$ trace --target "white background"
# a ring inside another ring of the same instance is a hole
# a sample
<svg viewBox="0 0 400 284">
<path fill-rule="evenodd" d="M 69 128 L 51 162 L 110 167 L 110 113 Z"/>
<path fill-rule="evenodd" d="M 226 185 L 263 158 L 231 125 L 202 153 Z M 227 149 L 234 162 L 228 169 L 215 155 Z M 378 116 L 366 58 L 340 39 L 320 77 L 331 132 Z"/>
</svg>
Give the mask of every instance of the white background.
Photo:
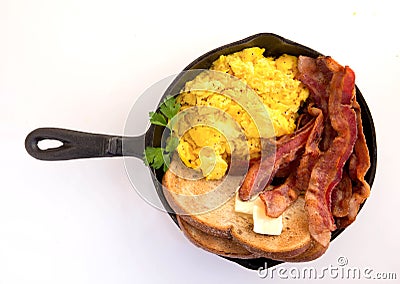
<svg viewBox="0 0 400 284">
<path fill-rule="evenodd" d="M 82 0 L 62 1 L 40 0 L 0 0 L 0 162 L 0 283 L 120 283 L 266 283 L 269 279 L 260 279 L 256 273 L 203 251 L 189 244 L 167 215 L 153 208 L 141 199 L 131 185 L 125 172 L 123 160 L 118 158 L 49 162 L 34 160 L 24 150 L 24 139 L 32 129 L 47 126 L 67 128 L 100 133 L 122 134 L 127 116 L 136 99 L 154 82 L 178 72 L 197 57 L 214 48 L 260 32 L 272 32 L 311 47 L 353 68 L 357 75 L 357 84 L 369 105 L 375 121 L 378 145 L 378 169 L 371 196 L 355 223 L 333 243 L 325 255 L 312 263 L 282 266 L 287 268 L 313 266 L 320 270 L 330 265 L 337 266 L 337 257 L 346 256 L 349 262 L 348 267 L 370 268 L 377 272 L 396 272 L 399 280 L 398 256 L 400 251 L 398 164 L 398 115 L 400 88 L 400 38 L 398 34 L 400 23 L 396 1 L 296 1 L 158 1 L 122 1 Z M 153 188 L 150 183 L 143 182 L 143 188 Z"/>
</svg>

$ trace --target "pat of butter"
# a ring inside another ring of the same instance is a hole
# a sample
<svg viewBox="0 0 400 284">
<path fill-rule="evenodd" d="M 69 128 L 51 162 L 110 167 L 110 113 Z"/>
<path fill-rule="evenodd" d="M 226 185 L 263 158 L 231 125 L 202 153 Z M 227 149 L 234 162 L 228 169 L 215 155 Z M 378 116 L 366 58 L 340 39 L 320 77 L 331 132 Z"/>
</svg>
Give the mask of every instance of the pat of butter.
<svg viewBox="0 0 400 284">
<path fill-rule="evenodd" d="M 253 210 L 253 221 L 254 225 L 253 230 L 255 233 L 273 235 L 280 235 L 283 228 L 283 224 L 282 215 L 276 218 L 272 218 L 266 215 L 265 210 L 265 205 L 258 197 L 254 203 Z"/>
<path fill-rule="evenodd" d="M 236 193 L 235 206 L 235 212 L 237 212 L 247 214 L 253 214 L 253 210 L 254 204 L 258 198 L 258 196 L 248 201 L 242 201 L 239 197 L 238 193 Z"/>
<path fill-rule="evenodd" d="M 253 230 L 255 233 L 271 235 L 280 235 L 283 228 L 283 224 L 282 215 L 277 218 L 272 218 L 266 215 L 265 210 L 265 206 L 262 200 L 258 196 L 248 201 L 242 201 L 239 197 L 237 192 L 235 200 L 235 212 L 253 215 Z"/>
</svg>

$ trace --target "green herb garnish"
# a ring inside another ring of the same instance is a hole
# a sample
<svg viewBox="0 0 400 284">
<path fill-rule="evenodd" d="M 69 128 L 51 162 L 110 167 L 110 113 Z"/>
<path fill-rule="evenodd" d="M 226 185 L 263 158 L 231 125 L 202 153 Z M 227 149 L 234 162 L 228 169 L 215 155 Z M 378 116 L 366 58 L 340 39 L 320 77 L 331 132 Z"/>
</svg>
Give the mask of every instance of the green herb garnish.
<svg viewBox="0 0 400 284">
<path fill-rule="evenodd" d="M 153 124 L 163 126 L 167 126 L 167 121 L 165 117 L 162 114 L 154 112 L 150 112 L 149 114 L 150 118 L 150 122 Z"/>
<path fill-rule="evenodd" d="M 181 106 L 179 103 L 177 103 L 174 97 L 168 97 L 160 107 L 160 111 L 169 119 L 171 119 L 178 113 Z"/>
<path fill-rule="evenodd" d="M 163 151 L 163 149 L 161 148 L 150 147 L 146 147 L 145 152 L 145 158 L 144 160 L 146 165 L 149 166 L 154 167 L 152 168 L 158 169 L 164 164 Z"/>
<path fill-rule="evenodd" d="M 177 137 L 173 136 L 173 132 L 169 123 L 172 118 L 178 113 L 181 106 L 174 97 L 169 97 L 164 100 L 159 109 L 161 113 L 157 112 L 149 112 L 150 122 L 153 124 L 169 128 L 171 132 L 171 136 L 167 140 L 165 148 L 159 147 L 146 147 L 144 154 L 144 161 L 146 165 L 156 169 L 163 167 L 164 172 L 167 170 L 170 164 L 171 158 L 172 155 L 179 143 L 179 139 Z"/>
</svg>

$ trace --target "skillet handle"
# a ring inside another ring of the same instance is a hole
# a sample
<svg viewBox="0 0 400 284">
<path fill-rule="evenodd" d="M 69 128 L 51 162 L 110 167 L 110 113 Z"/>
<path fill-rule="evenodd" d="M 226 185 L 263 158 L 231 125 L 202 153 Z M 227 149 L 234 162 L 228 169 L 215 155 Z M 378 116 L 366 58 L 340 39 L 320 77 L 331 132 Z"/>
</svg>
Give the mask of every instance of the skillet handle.
<svg viewBox="0 0 400 284">
<path fill-rule="evenodd" d="M 86 158 L 112 157 L 127 156 L 131 156 L 139 158 L 143 158 L 145 136 L 131 137 L 114 136 L 101 134 L 95 134 L 59 128 L 38 128 L 27 135 L 25 142 L 25 147 L 28 153 L 33 157 L 37 159 L 50 161 Z M 40 149 L 38 143 L 44 140 L 57 140 L 63 144 L 56 148 Z"/>
</svg>

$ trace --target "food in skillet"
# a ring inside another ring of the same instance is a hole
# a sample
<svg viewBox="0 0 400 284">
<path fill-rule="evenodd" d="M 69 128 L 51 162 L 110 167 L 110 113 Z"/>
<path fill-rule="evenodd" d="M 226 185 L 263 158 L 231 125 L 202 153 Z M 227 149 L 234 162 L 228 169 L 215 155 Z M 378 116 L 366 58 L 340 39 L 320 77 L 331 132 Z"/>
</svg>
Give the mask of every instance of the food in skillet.
<svg viewBox="0 0 400 284">
<path fill-rule="evenodd" d="M 214 92 L 196 91 L 186 91 L 197 84 L 204 84 L 210 80 L 209 75 L 200 75 L 188 83 L 174 104 L 183 110 L 188 107 L 206 105 L 220 108 L 235 118 L 245 132 L 250 150 L 250 167 L 238 194 L 216 209 L 202 214 L 189 215 L 193 205 L 182 202 L 173 194 L 199 194 L 210 191 L 221 183 L 228 169 L 231 152 L 223 135 L 213 128 L 205 127 L 196 127 L 183 134 L 177 144 L 177 153 L 164 176 L 165 195 L 172 208 L 180 212 L 188 212 L 178 217 L 183 232 L 193 243 L 213 253 L 240 258 L 264 257 L 287 261 L 307 261 L 317 258 L 325 252 L 329 244 L 332 230 L 348 226 L 355 220 L 359 207 L 369 195 L 369 185 L 365 182 L 364 177 L 369 167 L 369 155 L 362 129 L 360 108 L 355 97 L 354 72 L 348 67 L 343 67 L 329 57 L 308 58 L 284 55 L 276 59 L 263 57 L 264 49 L 250 48 L 237 53 L 220 57 L 210 69 L 230 74 L 245 82 L 258 94 L 266 107 L 274 128 L 274 137 L 261 137 L 267 139 L 274 138 L 275 154 L 271 159 L 260 160 L 260 139 L 245 111 L 224 96 L 223 92 L 235 91 L 233 87 L 222 84 Z M 185 179 L 173 173 L 178 158 L 189 168 L 196 169 L 206 177 L 200 180 Z M 215 155 L 211 169 L 199 150 L 204 147 L 213 148 Z M 265 170 L 273 162 L 272 170 Z"/>
</svg>

